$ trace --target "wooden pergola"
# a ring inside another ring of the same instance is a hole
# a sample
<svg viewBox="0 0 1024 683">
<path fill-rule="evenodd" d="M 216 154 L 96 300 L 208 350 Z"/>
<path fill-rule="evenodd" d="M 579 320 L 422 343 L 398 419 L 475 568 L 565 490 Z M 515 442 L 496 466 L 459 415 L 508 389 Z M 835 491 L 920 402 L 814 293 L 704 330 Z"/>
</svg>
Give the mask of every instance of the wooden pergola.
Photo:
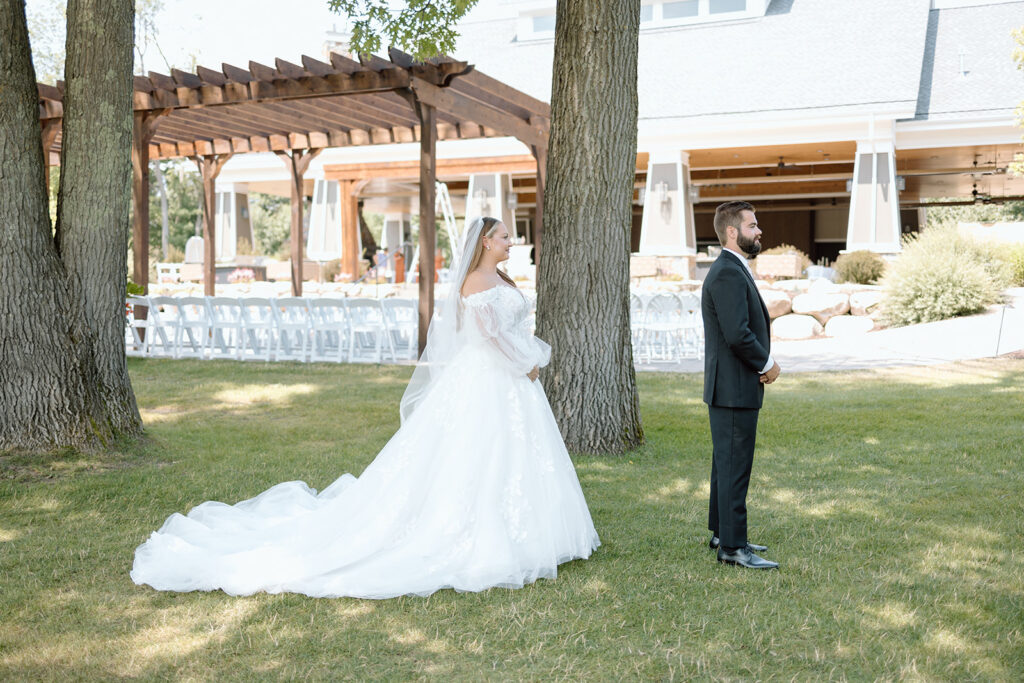
<svg viewBox="0 0 1024 683">
<path fill-rule="evenodd" d="M 471 65 L 445 57 L 419 62 L 397 49 L 389 50 L 389 60 L 363 54 L 358 61 L 332 53 L 329 63 L 303 55 L 300 66 L 277 58 L 274 68 L 251 61 L 246 69 L 226 64 L 219 71 L 198 66 L 195 73 L 173 70 L 170 76 L 154 72 L 134 78 L 133 179 L 133 244 L 149 244 L 149 161 L 185 157 L 194 159 L 201 173 L 204 192 L 204 289 L 207 296 L 214 293 L 216 224 L 215 179 L 231 155 L 252 152 L 273 152 L 280 156 L 291 175 L 291 275 L 293 295 L 301 295 L 303 258 L 302 219 L 302 181 L 311 161 L 323 148 L 419 142 L 420 272 L 419 282 L 420 346 L 422 350 L 433 306 L 435 216 L 436 141 L 488 137 L 515 137 L 529 147 L 536 162 L 537 183 L 536 254 L 540 253 L 544 181 L 550 117 L 550 106 L 479 72 Z M 47 162 L 59 163 L 63 91 L 61 85 L 39 85 L 40 113 Z M 358 240 L 356 213 L 359 180 L 341 180 L 342 253 L 354 273 Z M 148 286 L 148 248 L 136 246 L 133 268 L 140 285 Z"/>
</svg>

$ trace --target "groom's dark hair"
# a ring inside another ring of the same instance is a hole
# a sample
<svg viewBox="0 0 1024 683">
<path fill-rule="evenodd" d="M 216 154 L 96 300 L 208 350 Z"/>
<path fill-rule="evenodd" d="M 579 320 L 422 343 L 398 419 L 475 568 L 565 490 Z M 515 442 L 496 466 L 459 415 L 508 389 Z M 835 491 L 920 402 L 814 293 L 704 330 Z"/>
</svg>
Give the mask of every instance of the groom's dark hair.
<svg viewBox="0 0 1024 683">
<path fill-rule="evenodd" d="M 714 228 L 721 245 L 725 245 L 727 241 L 727 227 L 732 226 L 739 230 L 742 220 L 742 213 L 744 210 L 755 211 L 754 206 L 746 201 L 737 200 L 723 203 L 716 208 L 714 219 Z"/>
</svg>

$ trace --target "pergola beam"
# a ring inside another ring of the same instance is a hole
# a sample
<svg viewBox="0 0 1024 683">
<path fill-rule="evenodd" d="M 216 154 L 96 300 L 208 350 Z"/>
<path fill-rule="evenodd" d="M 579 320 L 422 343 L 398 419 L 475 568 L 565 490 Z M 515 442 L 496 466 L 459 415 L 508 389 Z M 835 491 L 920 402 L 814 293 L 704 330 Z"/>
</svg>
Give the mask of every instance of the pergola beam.
<svg viewBox="0 0 1024 683">
<path fill-rule="evenodd" d="M 456 91 L 437 87 L 421 79 L 412 78 L 411 88 L 415 93 L 418 100 L 435 108 L 444 110 L 459 120 L 472 121 L 492 128 L 507 135 L 515 137 L 529 146 L 539 145 L 547 148 L 548 131 L 539 124 L 527 122 L 505 112 L 488 107 Z"/>
</svg>

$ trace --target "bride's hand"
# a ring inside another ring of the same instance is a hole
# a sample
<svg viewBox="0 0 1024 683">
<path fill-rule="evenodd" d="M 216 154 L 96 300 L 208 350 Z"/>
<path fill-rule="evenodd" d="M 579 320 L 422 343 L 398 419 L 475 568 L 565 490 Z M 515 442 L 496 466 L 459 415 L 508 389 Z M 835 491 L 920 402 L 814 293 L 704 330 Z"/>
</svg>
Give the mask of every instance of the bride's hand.
<svg viewBox="0 0 1024 683">
<path fill-rule="evenodd" d="M 528 374 L 527 372 L 527 377 L 532 381 L 536 381 L 539 376 L 539 367 L 535 366 Z"/>
</svg>

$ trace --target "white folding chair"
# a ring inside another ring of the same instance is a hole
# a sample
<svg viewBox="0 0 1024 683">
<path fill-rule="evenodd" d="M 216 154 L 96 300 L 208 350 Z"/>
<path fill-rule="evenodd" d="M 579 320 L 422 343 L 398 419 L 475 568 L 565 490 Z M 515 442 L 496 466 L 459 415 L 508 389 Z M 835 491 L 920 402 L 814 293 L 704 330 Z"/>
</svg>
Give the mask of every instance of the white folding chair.
<svg viewBox="0 0 1024 683">
<path fill-rule="evenodd" d="M 211 358 L 219 357 L 241 359 L 244 355 L 246 344 L 242 314 L 242 307 L 238 299 L 230 297 L 207 297 L 206 300 L 210 322 L 209 347 L 209 353 Z"/>
<path fill-rule="evenodd" d="M 645 309 L 643 301 L 636 293 L 630 293 L 630 324 L 634 361 L 641 361 L 645 359 L 646 355 L 644 347 L 642 346 L 644 334 L 645 314 Z"/>
<path fill-rule="evenodd" d="M 274 338 L 276 328 L 272 301 L 266 298 L 250 297 L 239 299 L 243 323 L 246 349 L 253 355 L 242 355 L 243 359 L 251 357 L 269 361 L 274 345 Z"/>
<path fill-rule="evenodd" d="M 317 298 L 309 300 L 313 337 L 311 351 L 311 361 L 332 361 L 341 362 L 349 360 L 350 338 L 349 320 L 344 300 L 340 299 Z"/>
<path fill-rule="evenodd" d="M 129 295 L 126 299 L 126 313 L 127 317 L 126 334 L 126 355 L 144 357 L 152 354 L 159 355 L 171 355 L 173 351 L 168 335 L 162 324 L 159 312 L 147 296 Z"/>
<path fill-rule="evenodd" d="M 181 297 L 176 299 L 178 313 L 175 330 L 175 358 L 185 357 L 204 358 L 210 332 L 210 323 L 205 297 Z"/>
<path fill-rule="evenodd" d="M 682 344 L 682 355 L 686 358 L 703 358 L 704 351 L 703 324 L 701 309 L 701 303 L 699 295 L 693 292 L 682 292 L 677 295 L 680 302 L 682 318 L 681 340 Z"/>
<path fill-rule="evenodd" d="M 415 300 L 391 298 L 381 301 L 388 333 L 392 358 L 397 361 L 399 355 L 406 359 L 416 359 L 418 352 L 418 304 Z"/>
<path fill-rule="evenodd" d="M 383 359 L 383 349 L 389 338 L 384 320 L 383 308 L 378 300 L 366 298 L 354 298 L 346 300 L 346 307 L 349 315 L 350 331 L 350 361 L 354 362 L 367 361 L 380 363 Z M 392 349 L 392 358 L 394 353 Z"/>
<path fill-rule="evenodd" d="M 644 350 L 651 360 L 672 361 L 681 356 L 682 325 L 683 323 L 681 302 L 675 295 L 662 293 L 652 297 L 646 306 L 644 329 Z"/>
<path fill-rule="evenodd" d="M 306 299 L 297 297 L 284 297 L 274 300 L 272 312 L 276 323 L 275 348 L 274 356 L 276 360 L 298 360 L 304 362 L 308 361 L 308 349 L 311 337 L 311 324 L 308 306 Z"/>
<path fill-rule="evenodd" d="M 149 301 L 150 305 L 147 316 L 144 350 L 143 355 L 149 356 L 174 357 L 176 353 L 176 343 L 179 311 L 177 302 L 175 298 L 166 296 L 150 296 Z"/>
</svg>

